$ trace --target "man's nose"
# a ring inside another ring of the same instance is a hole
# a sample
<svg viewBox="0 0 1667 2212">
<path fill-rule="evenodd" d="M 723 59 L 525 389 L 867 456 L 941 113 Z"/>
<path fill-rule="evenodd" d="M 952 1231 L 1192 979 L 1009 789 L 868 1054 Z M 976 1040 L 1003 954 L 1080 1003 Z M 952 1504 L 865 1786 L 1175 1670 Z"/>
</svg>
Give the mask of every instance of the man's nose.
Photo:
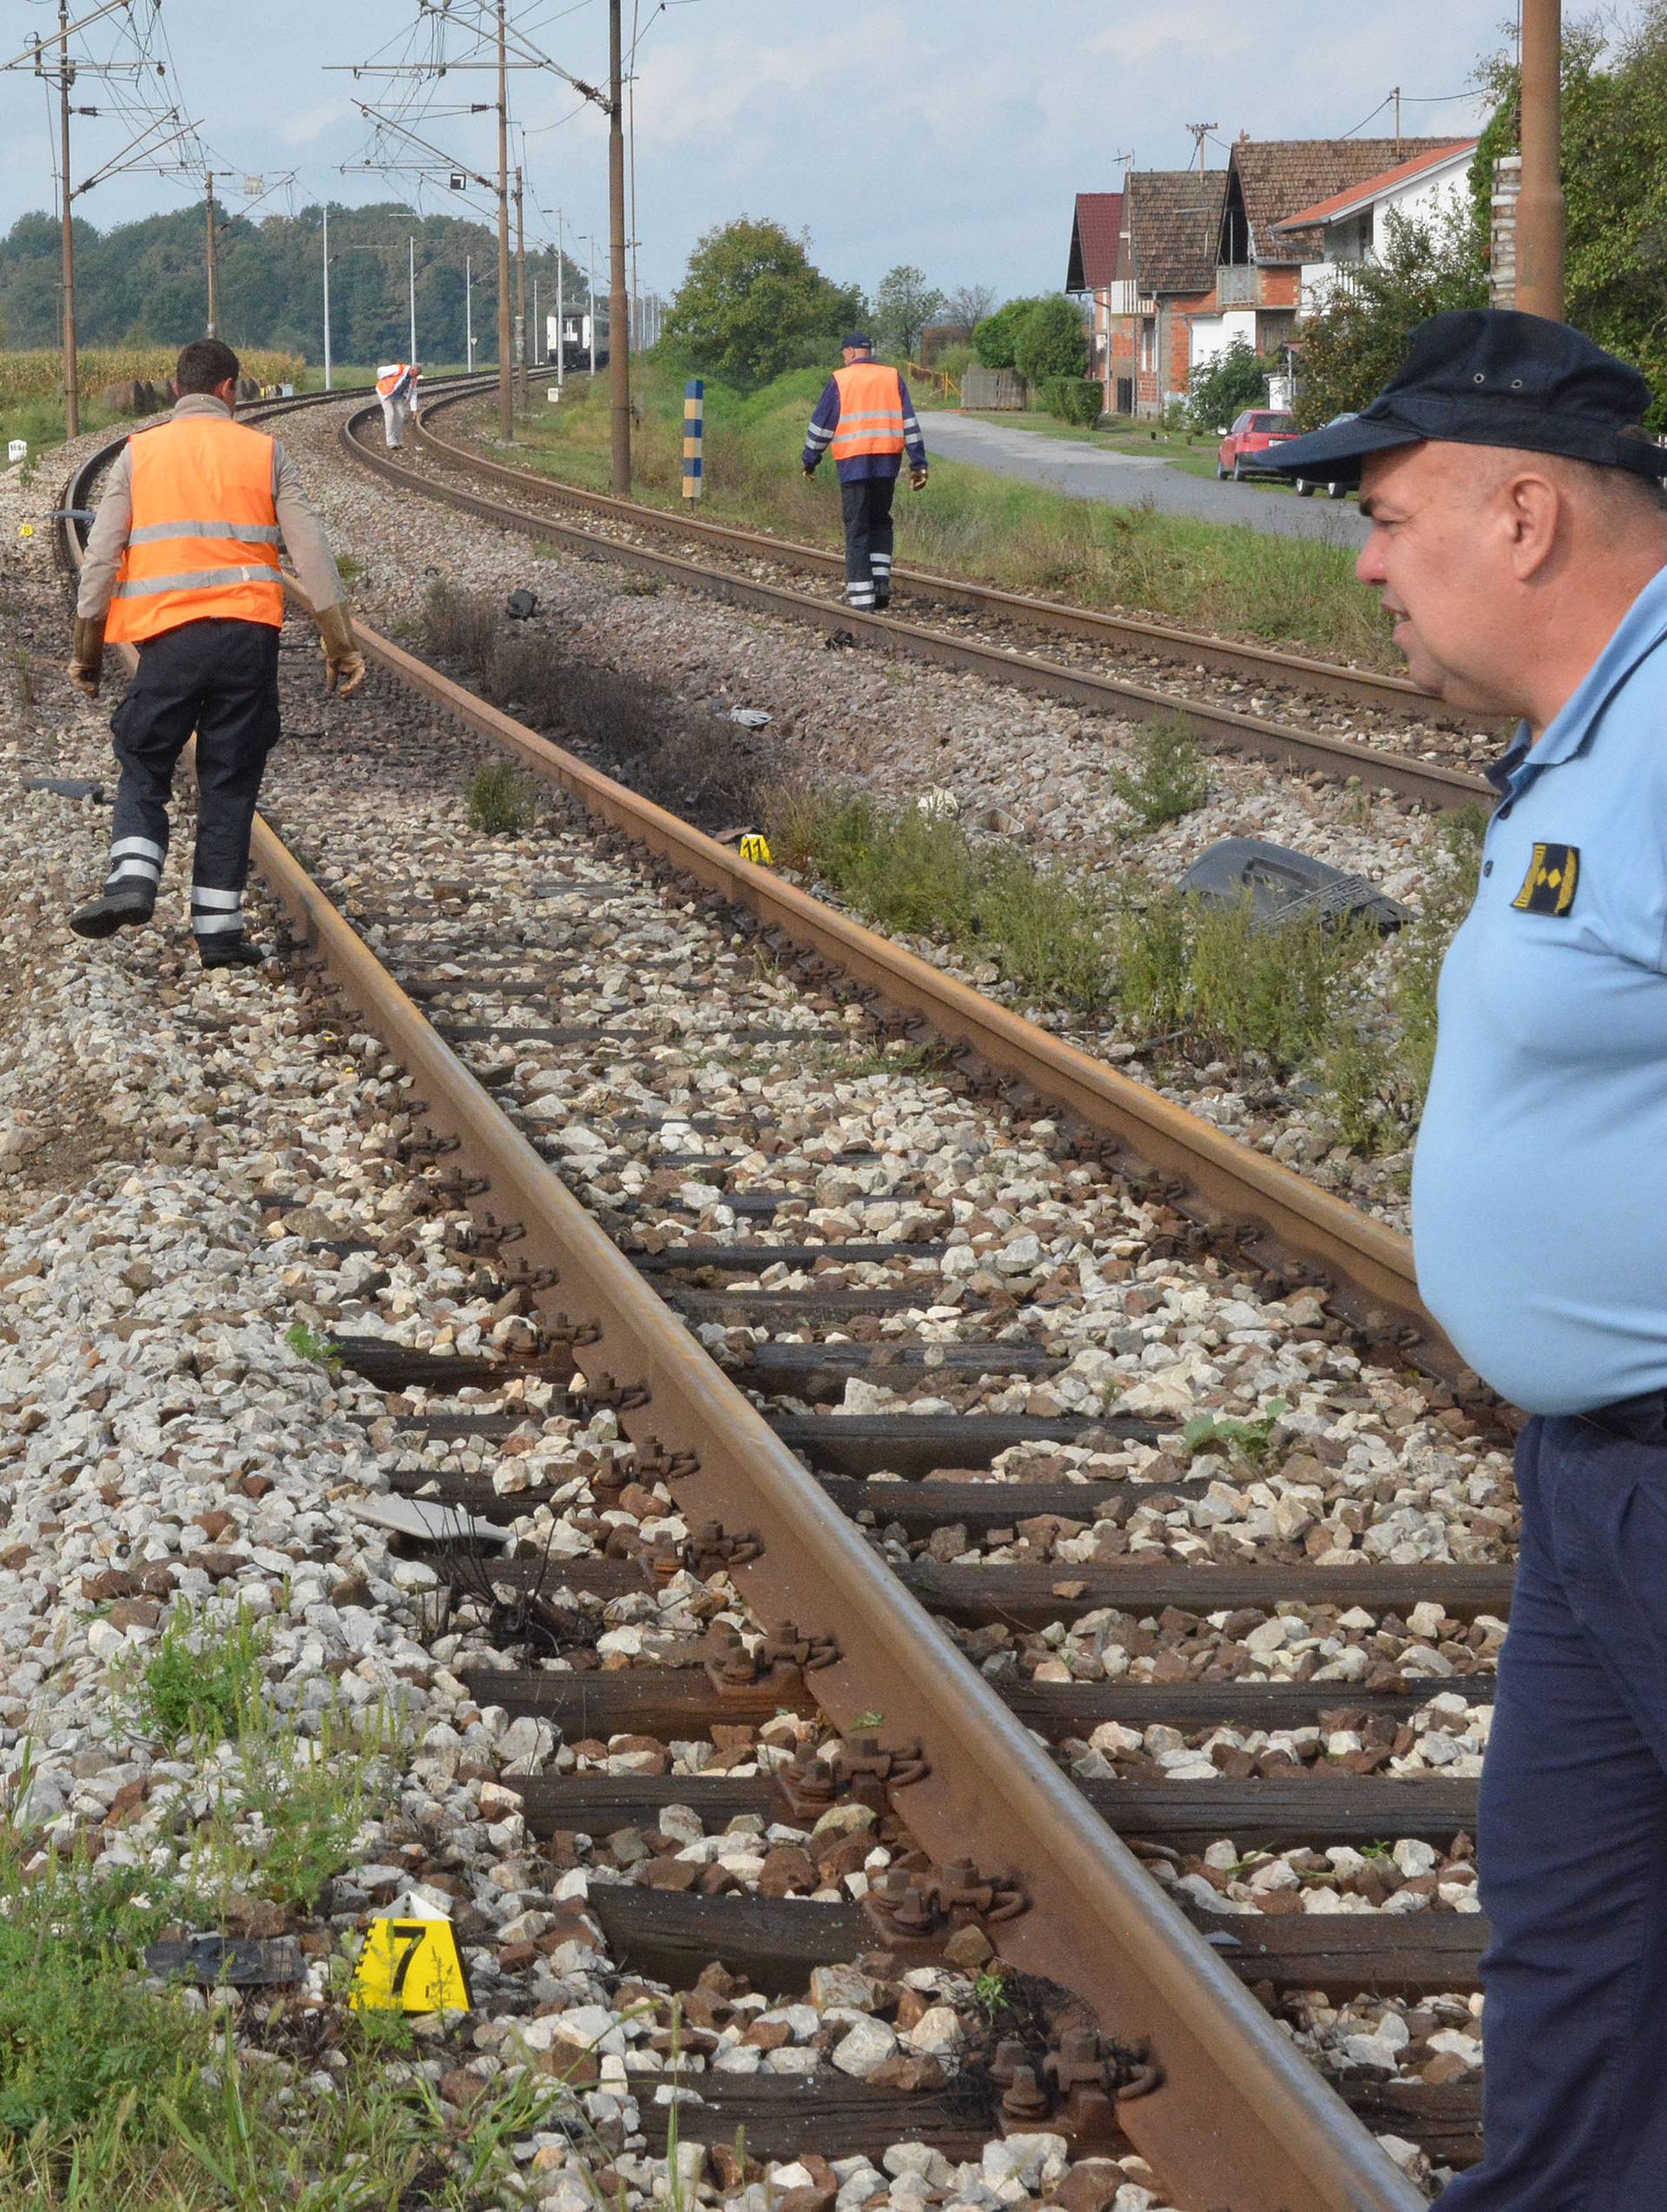
<svg viewBox="0 0 1667 2212">
<path fill-rule="evenodd" d="M 1358 555 L 1354 571 L 1357 580 L 1366 584 L 1380 585 L 1387 580 L 1383 562 L 1383 533 L 1374 527 Z"/>
</svg>

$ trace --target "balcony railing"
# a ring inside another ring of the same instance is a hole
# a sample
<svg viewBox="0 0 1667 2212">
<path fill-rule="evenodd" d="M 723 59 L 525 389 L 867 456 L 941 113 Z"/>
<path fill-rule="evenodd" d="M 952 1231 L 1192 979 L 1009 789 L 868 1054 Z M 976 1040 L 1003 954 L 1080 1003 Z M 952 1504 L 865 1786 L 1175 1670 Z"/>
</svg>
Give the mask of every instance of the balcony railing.
<svg viewBox="0 0 1667 2212">
<path fill-rule="evenodd" d="M 1222 308 L 1254 307 L 1256 303 L 1257 270 L 1254 264 L 1240 265 L 1218 265 L 1216 272 L 1217 303 Z"/>
<path fill-rule="evenodd" d="M 1108 314 L 1114 316 L 1148 315 L 1155 313 L 1155 302 L 1150 296 L 1140 294 L 1134 281 L 1128 280 L 1119 280 L 1104 288 L 1104 296 L 1106 301 Z"/>
</svg>

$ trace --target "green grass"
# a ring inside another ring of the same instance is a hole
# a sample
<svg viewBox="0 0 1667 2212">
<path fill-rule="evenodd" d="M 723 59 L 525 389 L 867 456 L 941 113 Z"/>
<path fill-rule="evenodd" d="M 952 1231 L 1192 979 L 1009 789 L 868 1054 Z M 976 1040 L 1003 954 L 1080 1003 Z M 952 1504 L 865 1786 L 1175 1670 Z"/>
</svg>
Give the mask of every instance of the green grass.
<svg viewBox="0 0 1667 2212">
<path fill-rule="evenodd" d="M 1209 789 L 1208 770 L 1200 746 L 1189 732 L 1183 716 L 1178 714 L 1163 716 L 1139 729 L 1130 746 L 1133 765 L 1130 769 L 1114 766 L 1106 772 L 1109 784 L 1142 829 L 1153 829 L 1181 818 L 1203 803 Z"/>
<path fill-rule="evenodd" d="M 1005 980 L 1029 995 L 1085 1012 L 1104 1007 L 1113 991 L 1106 901 L 1095 887 L 1061 871 L 1046 870 L 1006 845 L 973 845 L 959 825 L 909 809 L 887 813 L 866 798 L 801 792 L 783 798 L 769 822 L 770 841 L 778 862 L 819 876 L 877 926 L 888 932 L 926 934 L 973 960 L 992 961 Z"/>
<path fill-rule="evenodd" d="M 485 835 L 520 835 L 531 827 L 536 818 L 537 794 L 535 788 L 509 760 L 484 763 L 475 770 L 468 787 L 466 800 L 467 817 L 471 828 Z"/>
<path fill-rule="evenodd" d="M 9 441 L 20 438 L 28 440 L 30 461 L 64 441 L 64 418 L 61 403 L 48 398 L 17 401 L 0 406 L 0 465 Z M 80 412 L 81 434 L 106 430 L 130 419 L 82 397 Z"/>
<path fill-rule="evenodd" d="M 150 1733 L 170 1746 L 185 1735 L 216 1740 L 234 1736 L 246 1722 L 260 1694 L 262 1659 L 269 1640 L 265 1631 L 240 1608 L 230 1623 L 215 1621 L 184 1601 L 172 1614 L 141 1676 L 137 1706 L 139 1721 Z"/>
<path fill-rule="evenodd" d="M 339 1360 L 339 1348 L 330 1340 L 326 1334 L 314 1329 L 304 1320 L 296 1320 L 286 1332 L 285 1341 L 289 1350 L 300 1358 L 330 1370 L 334 1370 Z"/>
<path fill-rule="evenodd" d="M 1097 608 L 1133 610 L 1183 624 L 1387 667 L 1399 667 L 1381 612 L 1353 578 L 1353 551 L 1314 538 L 1271 537 L 1250 530 L 1074 498 L 996 477 L 971 465 L 934 460 L 927 492 L 898 494 L 899 561 Z M 824 380 L 820 371 L 801 371 L 745 398 L 713 381 L 707 383 L 704 512 L 803 541 L 838 543 L 838 502 L 829 468 L 807 483 L 798 465 L 807 422 Z M 606 490 L 609 467 L 608 394 L 572 380 L 558 409 L 536 399 L 522 429 L 521 462 L 584 488 Z M 653 362 L 636 364 L 634 389 L 642 419 L 633 439 L 636 496 L 649 504 L 681 510 L 682 381 Z M 1156 447 L 1141 432 L 1082 432 L 1059 424 L 1058 433 L 1099 439 L 1123 450 L 1189 454 L 1183 440 L 1161 434 Z M 1190 449 L 1199 469 L 1214 473 L 1214 445 Z"/>
</svg>

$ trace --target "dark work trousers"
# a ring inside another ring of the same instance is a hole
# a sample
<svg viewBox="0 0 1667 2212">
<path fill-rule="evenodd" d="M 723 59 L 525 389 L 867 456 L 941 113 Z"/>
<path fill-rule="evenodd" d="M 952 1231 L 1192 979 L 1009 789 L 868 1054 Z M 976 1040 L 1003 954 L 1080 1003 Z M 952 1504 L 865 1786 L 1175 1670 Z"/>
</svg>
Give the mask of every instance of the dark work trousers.
<svg viewBox="0 0 1667 2212">
<path fill-rule="evenodd" d="M 895 475 L 842 482 L 840 487 L 846 549 L 847 598 L 853 608 L 870 610 L 885 605 L 889 598 L 894 535 L 892 512 L 896 485 Z"/>
<path fill-rule="evenodd" d="M 1492 1927 L 1485 1960 L 1485 2158 L 1438 2199 L 1440 2212 L 1657 2212 L 1667 2201 L 1667 1413 L 1660 1393 L 1590 1416 L 1534 1419 L 1520 1436 L 1516 1462 L 1524 1523 L 1521 1553 L 1479 1797 L 1479 1896 Z"/>
<path fill-rule="evenodd" d="M 139 645 L 138 671 L 111 720 L 120 776 L 115 806 L 109 887 L 148 885 L 154 894 L 166 855 L 169 833 L 168 806 L 175 765 L 194 730 L 197 737 L 198 820 L 192 884 L 192 926 L 199 937 L 240 934 L 254 815 L 267 758 L 280 734 L 277 626 L 234 619 L 208 619 L 181 625 Z"/>
</svg>

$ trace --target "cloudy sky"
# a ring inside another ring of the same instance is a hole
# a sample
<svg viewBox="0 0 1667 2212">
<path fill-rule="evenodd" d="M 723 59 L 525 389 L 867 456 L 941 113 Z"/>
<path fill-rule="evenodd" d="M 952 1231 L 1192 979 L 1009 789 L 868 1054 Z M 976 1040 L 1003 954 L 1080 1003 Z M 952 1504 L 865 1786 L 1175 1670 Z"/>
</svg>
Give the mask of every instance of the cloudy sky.
<svg viewBox="0 0 1667 2212">
<path fill-rule="evenodd" d="M 1188 123 L 1212 122 L 1216 136 L 1322 136 L 1351 133 L 1400 84 L 1407 133 L 1463 135 L 1479 117 L 1468 92 L 1479 55 L 1498 44 L 1509 0 L 1286 0 L 1275 10 L 1233 0 L 625 0 L 626 36 L 640 17 L 635 109 L 642 283 L 669 291 L 701 230 L 745 211 L 809 232 L 816 261 L 833 276 L 870 287 L 893 262 L 916 262 L 940 286 L 988 281 L 1005 294 L 1062 282 L 1074 192 L 1114 188 L 1124 167 L 1182 167 L 1193 156 Z M 366 157 L 367 128 L 352 100 L 386 101 L 390 85 L 326 72 L 325 66 L 411 50 L 419 0 L 283 0 L 276 6 L 168 0 L 165 15 L 177 95 L 222 162 L 267 182 L 294 170 L 293 202 L 410 196 L 416 182 L 341 173 Z M 530 227 L 552 230 L 558 204 L 570 230 L 606 229 L 605 142 L 600 122 L 559 79 L 529 71 L 512 80 L 511 105 L 526 131 Z M 50 143 L 43 92 L 25 72 L 0 76 L 0 228 L 49 201 Z M 513 13 L 545 50 L 579 78 L 606 72 L 608 0 L 512 0 Z M 489 77 L 456 74 L 429 92 L 433 142 L 483 171 L 495 160 L 491 116 L 438 113 L 491 94 Z M 78 203 L 101 228 L 187 198 L 181 182 L 141 173 L 103 182 Z M 0 0 L 4 62 L 56 23 L 56 0 Z M 76 182 L 118 152 L 127 133 L 109 116 L 76 123 Z M 72 16 L 89 14 L 100 0 L 72 0 Z M 458 207 L 443 186 L 426 203 Z M 1387 106 L 1367 135 L 1389 129 Z"/>
</svg>

